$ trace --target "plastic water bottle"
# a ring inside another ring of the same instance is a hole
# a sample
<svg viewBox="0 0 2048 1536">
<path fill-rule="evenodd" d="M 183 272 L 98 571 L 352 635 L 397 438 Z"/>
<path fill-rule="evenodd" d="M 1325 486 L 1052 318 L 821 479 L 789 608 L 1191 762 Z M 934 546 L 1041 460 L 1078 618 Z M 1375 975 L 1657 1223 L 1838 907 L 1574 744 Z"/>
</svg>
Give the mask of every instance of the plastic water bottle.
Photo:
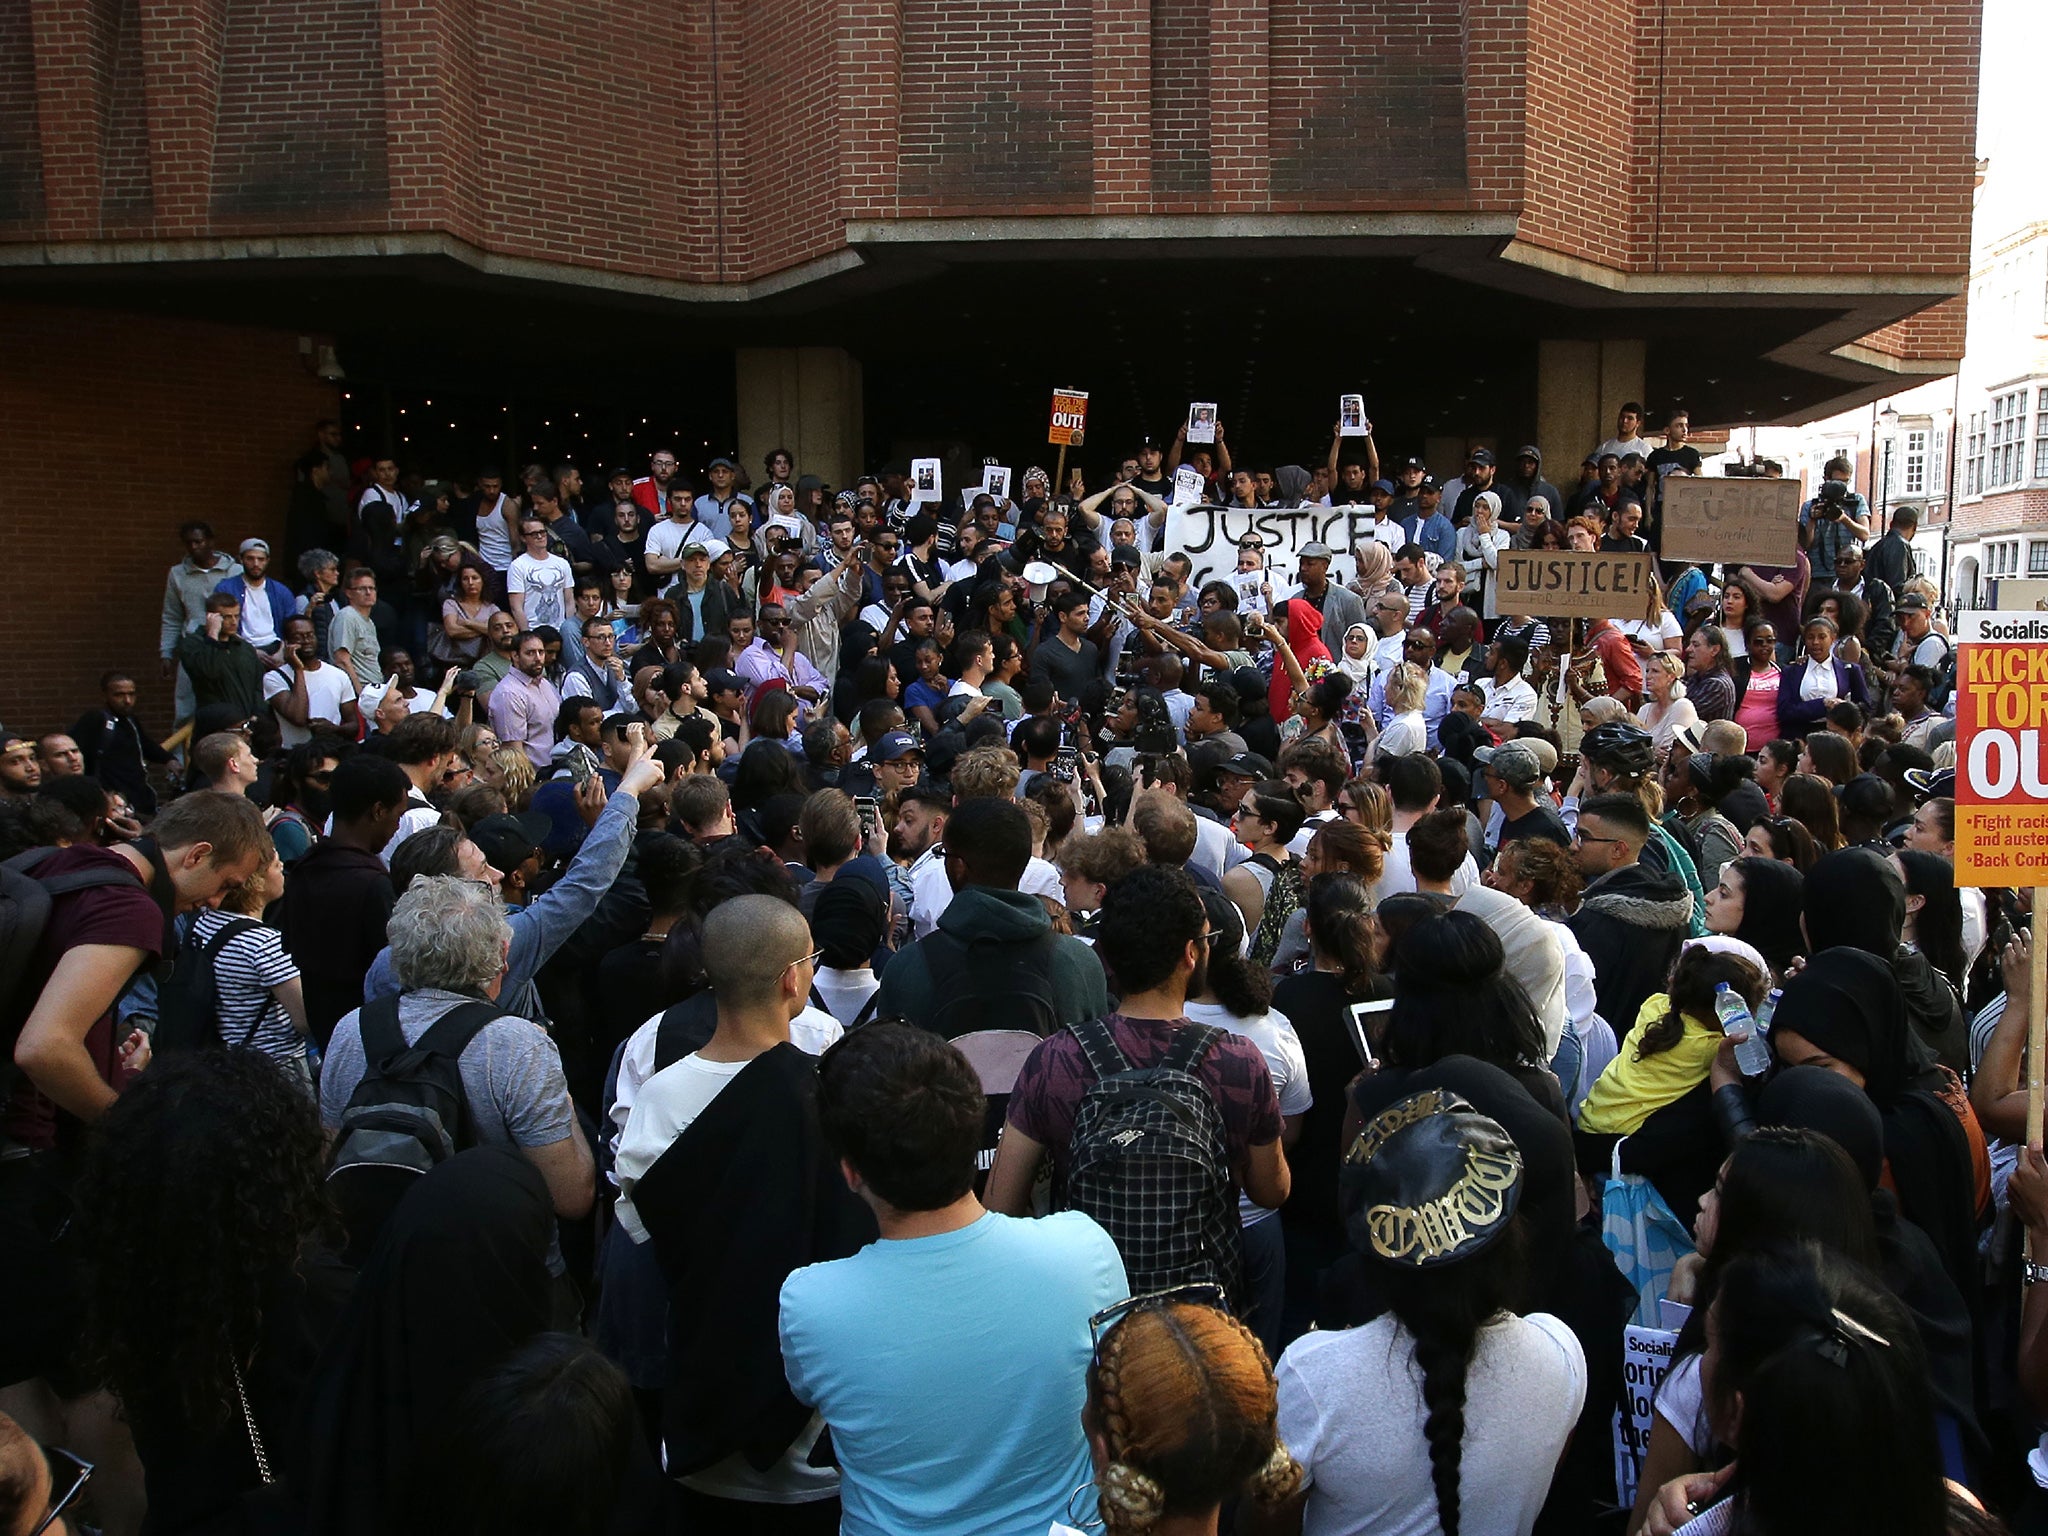
<svg viewBox="0 0 2048 1536">
<path fill-rule="evenodd" d="M 1756 1016 L 1756 1027 L 1758 1035 L 1767 1041 L 1776 1009 L 1782 997 L 1782 988 L 1773 986 L 1768 992 Z"/>
<path fill-rule="evenodd" d="M 1714 1001 L 1716 1013 L 1727 1038 L 1736 1042 L 1735 1055 L 1737 1065 L 1744 1075 L 1752 1077 L 1762 1075 L 1770 1066 L 1770 1055 L 1757 1023 L 1741 997 L 1726 983 L 1717 984 Z"/>
</svg>

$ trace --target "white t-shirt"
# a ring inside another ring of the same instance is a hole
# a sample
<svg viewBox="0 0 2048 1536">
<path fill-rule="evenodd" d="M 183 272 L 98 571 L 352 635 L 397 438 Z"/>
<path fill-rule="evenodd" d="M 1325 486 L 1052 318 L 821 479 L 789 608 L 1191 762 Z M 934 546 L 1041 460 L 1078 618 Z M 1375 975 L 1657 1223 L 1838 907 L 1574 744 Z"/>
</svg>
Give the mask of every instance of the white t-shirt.
<svg viewBox="0 0 2048 1536">
<path fill-rule="evenodd" d="M 339 726 L 342 720 L 341 704 L 355 702 L 356 692 L 345 670 L 338 665 L 324 664 L 305 668 L 309 721 L 323 721 Z M 264 672 L 261 689 L 266 702 L 291 692 L 291 684 L 288 669 L 275 669 Z M 298 726 L 277 715 L 283 744 L 289 748 L 309 741 L 313 734 L 311 726 Z"/>
<path fill-rule="evenodd" d="M 915 938 L 924 938 L 932 932 L 954 895 L 943 859 L 935 858 L 922 868 L 913 870 L 913 900 L 911 913 Z M 1064 902 L 1064 887 L 1056 867 L 1044 859 L 1032 857 L 1018 888 L 1024 893 Z"/>
<path fill-rule="evenodd" d="M 671 519 L 664 518 L 649 528 L 644 537 L 645 555 L 657 555 L 668 560 L 679 559 L 683 548 L 690 543 L 708 543 L 716 536 L 708 526 L 693 517 L 690 521 L 679 523 Z"/>
<path fill-rule="evenodd" d="M 1305 1469 L 1304 1536 L 1435 1536 L 1439 1526 L 1431 1463 L 1423 1428 L 1427 1414 L 1412 1340 L 1391 1313 L 1359 1328 L 1306 1334 L 1289 1346 L 1277 1367 L 1279 1435 Z M 1480 1331 L 1466 1383 L 1460 1477 L 1461 1529 L 1465 1536 L 1528 1536 L 1546 1499 L 1555 1467 L 1583 1406 L 1587 1374 L 1581 1345 L 1562 1321 L 1545 1314 L 1503 1317 Z"/>
<path fill-rule="evenodd" d="M 1414 892 L 1418 889 L 1413 872 L 1405 832 L 1393 833 L 1392 845 L 1386 851 L 1382 874 L 1378 887 L 1380 900 L 1395 895 Z M 1469 852 L 1450 881 L 1453 897 L 1461 896 L 1470 888 L 1480 883 L 1479 869 Z"/>
<path fill-rule="evenodd" d="M 1216 1026 L 1251 1040 L 1265 1057 L 1282 1116 L 1306 1114 L 1313 1102 L 1303 1049 L 1291 1021 L 1283 1014 L 1271 1010 L 1252 1019 L 1235 1015 L 1219 1002 L 1189 1002 L 1184 1005 L 1184 1017 L 1191 1021 Z M 1246 1227 L 1274 1213 L 1256 1203 L 1240 1191 L 1240 1222 Z"/>
<path fill-rule="evenodd" d="M 1375 756 L 1405 756 L 1425 751 L 1428 744 L 1427 726 L 1424 714 L 1419 709 L 1396 714 L 1389 720 L 1375 747 Z"/>
<path fill-rule="evenodd" d="M 821 966 L 814 973 L 814 985 L 817 996 L 823 1002 L 824 1010 L 841 1024 L 850 1026 L 880 987 L 879 979 L 870 967 L 852 970 Z"/>
<path fill-rule="evenodd" d="M 1683 631 L 1679 618 L 1666 609 L 1656 621 L 1637 619 L 1621 622 L 1616 625 L 1625 636 L 1653 650 L 1678 648 L 1669 643 L 1683 639 Z"/>
<path fill-rule="evenodd" d="M 569 594 L 573 586 L 574 573 L 567 561 L 553 554 L 538 558 L 524 553 L 511 562 L 507 577 L 508 596 L 524 594 L 525 628 L 530 629 L 544 624 L 560 629 L 566 621 L 569 610 Z"/>
</svg>

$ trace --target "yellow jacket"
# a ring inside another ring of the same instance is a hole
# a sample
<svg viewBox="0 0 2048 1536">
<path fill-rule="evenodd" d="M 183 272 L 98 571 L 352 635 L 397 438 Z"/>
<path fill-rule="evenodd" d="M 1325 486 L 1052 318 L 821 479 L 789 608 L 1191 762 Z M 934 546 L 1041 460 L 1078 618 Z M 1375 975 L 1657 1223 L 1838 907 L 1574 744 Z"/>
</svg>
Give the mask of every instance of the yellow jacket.
<svg viewBox="0 0 2048 1536">
<path fill-rule="evenodd" d="M 1578 1126 L 1590 1134 L 1626 1135 L 1635 1132 L 1653 1112 L 1675 1101 L 1706 1079 L 1724 1034 L 1717 1024 L 1685 1014 L 1680 1040 L 1659 1053 L 1638 1059 L 1637 1051 L 1644 1033 L 1672 1009 L 1667 994 L 1654 994 L 1646 1000 L 1632 1029 L 1581 1105 Z"/>
</svg>

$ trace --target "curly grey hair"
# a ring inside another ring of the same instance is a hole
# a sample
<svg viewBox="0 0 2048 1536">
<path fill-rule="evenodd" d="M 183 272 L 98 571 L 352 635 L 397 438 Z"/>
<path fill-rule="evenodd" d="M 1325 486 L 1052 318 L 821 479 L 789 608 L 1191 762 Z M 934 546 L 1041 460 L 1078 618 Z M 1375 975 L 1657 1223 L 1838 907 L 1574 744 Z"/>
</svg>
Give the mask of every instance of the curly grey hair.
<svg viewBox="0 0 2048 1536">
<path fill-rule="evenodd" d="M 332 552 L 321 548 L 313 548 L 303 553 L 298 560 L 298 569 L 302 578 L 309 582 L 322 570 L 331 567 L 338 567 L 339 563 L 338 557 Z"/>
<path fill-rule="evenodd" d="M 393 966 L 402 990 L 413 991 L 429 988 L 477 993 L 496 980 L 503 970 L 509 930 L 496 895 L 486 885 L 458 876 L 423 875 L 414 879 L 397 902 L 387 926 Z"/>
</svg>

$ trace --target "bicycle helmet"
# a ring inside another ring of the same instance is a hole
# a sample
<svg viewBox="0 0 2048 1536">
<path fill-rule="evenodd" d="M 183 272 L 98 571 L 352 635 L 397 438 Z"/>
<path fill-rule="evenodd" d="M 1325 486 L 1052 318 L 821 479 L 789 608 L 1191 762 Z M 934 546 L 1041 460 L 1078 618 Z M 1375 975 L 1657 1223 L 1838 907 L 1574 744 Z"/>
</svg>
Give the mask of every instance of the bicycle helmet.
<svg viewBox="0 0 2048 1536">
<path fill-rule="evenodd" d="M 1641 776 L 1650 772 L 1656 762 L 1652 734 L 1627 721 L 1611 721 L 1597 726 L 1585 734 L 1581 743 L 1581 756 L 1590 764 L 1596 764 L 1627 776 Z"/>
</svg>

